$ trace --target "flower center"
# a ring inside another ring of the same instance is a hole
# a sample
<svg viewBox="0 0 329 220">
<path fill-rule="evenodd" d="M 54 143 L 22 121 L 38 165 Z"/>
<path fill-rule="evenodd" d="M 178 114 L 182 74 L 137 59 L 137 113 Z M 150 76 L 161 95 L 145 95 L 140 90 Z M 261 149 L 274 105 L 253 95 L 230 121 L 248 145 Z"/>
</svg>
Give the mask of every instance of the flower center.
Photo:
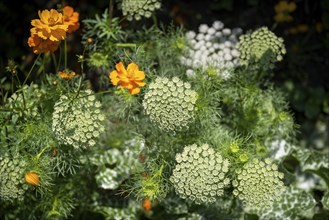
<svg viewBox="0 0 329 220">
<path fill-rule="evenodd" d="M 53 18 L 49 18 L 48 21 L 49 26 L 50 25 L 54 25 L 55 23 L 55 19 Z"/>
</svg>

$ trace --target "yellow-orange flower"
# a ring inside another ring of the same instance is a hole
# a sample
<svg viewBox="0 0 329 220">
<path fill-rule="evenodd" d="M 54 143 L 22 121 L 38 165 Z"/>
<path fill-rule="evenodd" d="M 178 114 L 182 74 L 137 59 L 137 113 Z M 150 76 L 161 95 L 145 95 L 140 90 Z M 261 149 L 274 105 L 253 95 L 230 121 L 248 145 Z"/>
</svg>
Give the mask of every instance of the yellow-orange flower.
<svg viewBox="0 0 329 220">
<path fill-rule="evenodd" d="M 127 71 L 125 68 L 124 63 L 120 62 L 116 64 L 116 70 L 112 71 L 109 76 L 111 81 L 114 86 L 119 85 L 121 89 L 126 88 L 128 89 L 131 95 L 137 94 L 141 91 L 139 87 L 145 86 L 145 83 L 142 81 L 145 79 L 145 75 L 143 71 L 140 71 L 138 65 L 134 63 L 130 63 L 127 67 Z"/>
<path fill-rule="evenodd" d="M 33 186 L 39 186 L 39 175 L 36 173 L 31 171 L 25 174 L 25 179 L 27 183 Z"/>
<path fill-rule="evenodd" d="M 321 22 L 317 22 L 315 25 L 315 30 L 319 33 L 321 33 L 323 31 L 324 27 L 322 23 Z"/>
<path fill-rule="evenodd" d="M 298 29 L 296 27 L 292 27 L 288 29 L 288 32 L 291 34 L 298 34 Z"/>
<path fill-rule="evenodd" d="M 72 71 L 69 72 L 65 70 L 64 71 L 60 71 L 58 74 L 60 78 L 67 80 L 69 80 L 73 78 L 76 74 L 76 73 Z"/>
<path fill-rule="evenodd" d="M 48 39 L 44 39 L 40 38 L 37 34 L 32 34 L 28 39 L 28 44 L 31 48 L 32 47 L 34 53 L 37 54 L 51 52 L 53 52 L 57 50 L 60 44 L 60 42 L 58 41 L 52 41 Z"/>
<path fill-rule="evenodd" d="M 66 35 L 66 31 L 68 30 L 68 25 L 64 23 L 63 19 L 63 15 L 54 9 L 49 10 L 43 10 L 42 12 L 38 12 L 40 19 L 33 19 L 31 22 L 32 26 L 34 26 L 31 30 L 31 35 L 37 34 L 40 38 L 47 40 L 48 39 L 52 41 L 59 41 L 65 39 Z"/>
<path fill-rule="evenodd" d="M 73 8 L 69 6 L 65 6 L 63 9 L 63 12 L 64 24 L 67 24 L 68 26 L 68 33 L 71 33 L 75 31 L 79 28 L 80 25 L 79 20 L 79 13 L 74 11 L 74 9 Z"/>
<path fill-rule="evenodd" d="M 290 13 L 296 10 L 297 7 L 295 2 L 292 2 L 288 3 L 287 1 L 283 0 L 282 0 L 277 4 L 276 4 L 274 8 L 276 13 Z"/>
<path fill-rule="evenodd" d="M 294 19 L 293 18 L 291 15 L 283 13 L 279 13 L 275 15 L 274 18 L 275 21 L 280 23 L 283 22 L 290 22 Z"/>
<path fill-rule="evenodd" d="M 150 212 L 151 208 L 152 210 L 152 205 L 151 201 L 147 198 L 144 198 L 142 202 L 142 206 L 145 212 Z"/>
<path fill-rule="evenodd" d="M 306 24 L 300 24 L 296 26 L 288 29 L 288 32 L 291 34 L 305 33 L 306 32 L 309 30 L 309 26 Z"/>
<path fill-rule="evenodd" d="M 290 22 L 294 19 L 293 18 L 289 13 L 290 13 L 296 10 L 297 7 L 295 2 L 292 2 L 288 3 L 287 1 L 283 0 L 274 6 L 274 9 L 276 13 L 274 17 L 274 20 L 277 22 Z"/>
<path fill-rule="evenodd" d="M 300 33 L 304 33 L 308 31 L 309 30 L 309 26 L 306 24 L 299 24 L 297 27 L 297 28 L 299 32 Z"/>
</svg>

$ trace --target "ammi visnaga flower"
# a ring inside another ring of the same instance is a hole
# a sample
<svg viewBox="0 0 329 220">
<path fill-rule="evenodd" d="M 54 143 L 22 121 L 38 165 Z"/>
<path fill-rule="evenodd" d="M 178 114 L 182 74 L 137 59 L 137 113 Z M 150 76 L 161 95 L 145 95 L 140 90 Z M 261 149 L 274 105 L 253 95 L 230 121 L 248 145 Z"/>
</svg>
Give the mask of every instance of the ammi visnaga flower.
<svg viewBox="0 0 329 220">
<path fill-rule="evenodd" d="M 43 10 L 42 12 L 38 12 L 40 19 L 35 19 L 31 21 L 32 26 L 34 26 L 31 30 L 31 35 L 37 34 L 40 38 L 44 39 L 48 39 L 52 41 L 59 41 L 65 39 L 66 35 L 66 31 L 68 31 L 68 25 L 64 23 L 63 16 L 62 14 L 58 12 L 54 9 L 49 10 Z"/>
<path fill-rule="evenodd" d="M 33 186 L 39 186 L 39 175 L 36 173 L 31 171 L 31 172 L 26 173 L 25 175 L 25 179 L 27 183 Z"/>
<path fill-rule="evenodd" d="M 79 13 L 74 11 L 74 9 L 73 8 L 69 6 L 65 6 L 63 9 L 63 18 L 64 24 L 68 25 L 68 33 L 71 33 L 75 31 L 79 28 L 80 25 L 79 20 Z"/>
<path fill-rule="evenodd" d="M 120 89 L 126 88 L 128 89 L 130 94 L 133 95 L 138 94 L 140 91 L 140 87 L 144 86 L 146 84 L 142 81 L 145 79 L 145 75 L 143 71 L 140 71 L 138 65 L 134 63 L 130 63 L 127 67 L 127 69 L 125 69 L 124 63 L 120 62 L 116 64 L 116 70 L 113 70 L 109 75 L 109 77 L 111 81 L 114 86 L 120 85 Z"/>
</svg>

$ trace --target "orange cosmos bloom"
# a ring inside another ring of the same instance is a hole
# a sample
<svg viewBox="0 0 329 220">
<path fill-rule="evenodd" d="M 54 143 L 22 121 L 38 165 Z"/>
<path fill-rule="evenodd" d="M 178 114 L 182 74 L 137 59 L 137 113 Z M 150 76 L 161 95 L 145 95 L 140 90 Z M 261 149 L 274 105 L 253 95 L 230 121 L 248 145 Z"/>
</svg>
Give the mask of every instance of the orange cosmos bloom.
<svg viewBox="0 0 329 220">
<path fill-rule="evenodd" d="M 31 30 L 31 34 L 37 34 L 40 38 L 44 39 L 48 39 L 52 41 L 59 41 L 65 39 L 66 35 L 66 31 L 68 30 L 68 25 L 64 23 L 63 19 L 63 15 L 54 9 L 49 10 L 43 10 L 42 12 L 38 12 L 40 19 L 35 19 L 31 21 L 32 26 L 34 26 Z"/>
<path fill-rule="evenodd" d="M 63 12 L 64 24 L 67 24 L 68 26 L 68 33 L 71 33 L 77 30 L 78 29 L 80 25 L 79 20 L 79 14 L 78 12 L 74 12 L 74 10 L 73 8 L 69 6 L 65 6 L 63 9 Z"/>
<path fill-rule="evenodd" d="M 70 72 L 69 72 L 65 70 L 63 71 L 61 71 L 57 74 L 61 77 L 60 78 L 67 80 L 69 80 L 73 78 L 76 74 L 76 73 L 72 71 Z"/>
<path fill-rule="evenodd" d="M 126 71 L 125 67 L 122 62 L 120 62 L 116 64 L 116 70 L 112 71 L 109 76 L 111 81 L 114 86 L 119 85 L 121 89 L 126 88 L 128 89 L 131 95 L 137 94 L 141 91 L 139 87 L 145 86 L 145 82 L 141 82 L 145 79 L 145 75 L 143 71 L 139 71 L 138 65 L 134 63 L 130 63 L 127 68 L 127 70 Z"/>
<path fill-rule="evenodd" d="M 142 202 L 142 206 L 145 212 L 149 212 L 152 208 L 152 204 L 150 200 L 148 198 L 144 198 Z"/>
<path fill-rule="evenodd" d="M 57 50 L 60 44 L 60 42 L 58 41 L 52 41 L 48 39 L 44 39 L 40 38 L 37 34 L 32 34 L 28 39 L 28 45 L 33 48 L 33 52 L 36 54 L 51 52 L 53 52 Z"/>
<path fill-rule="evenodd" d="M 33 186 L 39 186 L 39 175 L 36 173 L 31 171 L 31 172 L 26 173 L 25 175 L 25 179 L 27 183 Z"/>
<path fill-rule="evenodd" d="M 275 17 L 274 15 L 274 20 L 277 22 L 291 22 L 293 19 L 293 17 L 289 14 L 294 11 L 295 11 L 297 7 L 295 2 L 292 2 L 288 3 L 288 2 L 284 0 L 275 5 L 274 9 L 276 13 Z"/>
<path fill-rule="evenodd" d="M 278 13 L 290 13 L 296 10 L 297 7 L 295 2 L 292 2 L 288 3 L 287 1 L 283 0 L 282 0 L 277 4 L 276 4 L 274 8 L 277 14 Z"/>
</svg>

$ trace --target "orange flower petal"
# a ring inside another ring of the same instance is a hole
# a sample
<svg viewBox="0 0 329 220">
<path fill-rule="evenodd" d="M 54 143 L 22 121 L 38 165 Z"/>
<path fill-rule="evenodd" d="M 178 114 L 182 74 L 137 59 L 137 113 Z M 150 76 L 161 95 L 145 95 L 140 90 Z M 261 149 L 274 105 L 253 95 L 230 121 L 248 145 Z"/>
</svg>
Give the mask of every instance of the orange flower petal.
<svg viewBox="0 0 329 220">
<path fill-rule="evenodd" d="M 141 81 L 145 79 L 145 73 L 142 71 L 137 71 L 136 73 L 135 71 L 134 78 L 136 80 L 137 80 Z"/>
<path fill-rule="evenodd" d="M 121 80 L 117 78 L 112 78 L 114 79 L 111 79 L 112 84 L 116 86 L 119 82 Z"/>
<path fill-rule="evenodd" d="M 53 41 L 59 41 L 65 39 L 66 33 L 67 32 L 63 29 L 58 29 L 51 31 L 51 35 L 49 39 Z"/>
<path fill-rule="evenodd" d="M 39 186 L 39 175 L 37 173 L 33 172 L 29 172 L 25 174 L 25 177 L 24 177 L 27 183 L 33 186 Z"/>
<path fill-rule="evenodd" d="M 138 71 L 138 65 L 134 63 L 130 63 L 127 67 L 127 69 L 128 73 L 132 73 L 132 74 L 137 71 Z"/>
<path fill-rule="evenodd" d="M 122 62 L 118 62 L 120 63 L 116 64 L 116 68 L 119 73 L 119 74 L 123 74 L 127 75 L 127 72 Z"/>
<path fill-rule="evenodd" d="M 141 87 L 145 86 L 145 83 L 143 82 L 135 81 L 136 84 Z"/>
<path fill-rule="evenodd" d="M 136 88 L 129 89 L 130 94 L 133 95 L 138 94 L 140 92 L 140 88 L 138 87 L 134 87 Z"/>
<path fill-rule="evenodd" d="M 71 16 L 72 15 L 74 11 L 72 7 L 68 6 L 65 6 L 63 9 L 63 14 L 67 16 Z"/>
</svg>

